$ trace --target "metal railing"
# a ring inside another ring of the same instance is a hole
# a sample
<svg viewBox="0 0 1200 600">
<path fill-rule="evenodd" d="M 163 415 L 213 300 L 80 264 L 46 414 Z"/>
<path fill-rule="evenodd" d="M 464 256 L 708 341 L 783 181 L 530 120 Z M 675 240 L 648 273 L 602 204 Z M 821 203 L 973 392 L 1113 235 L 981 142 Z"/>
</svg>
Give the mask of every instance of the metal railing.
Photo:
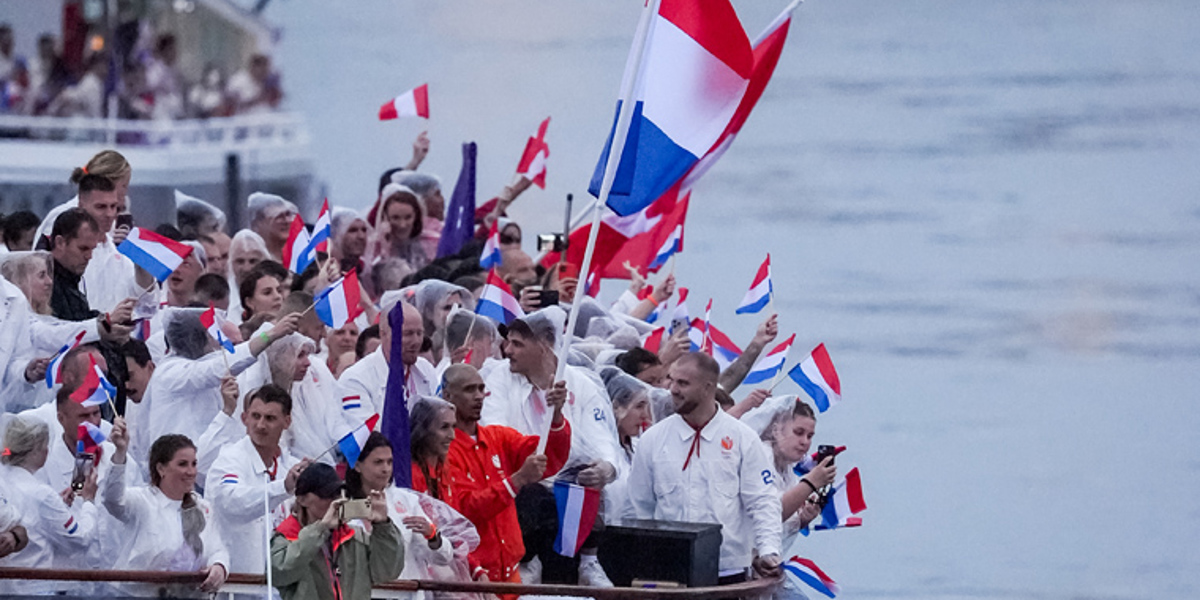
<svg viewBox="0 0 1200 600">
<path fill-rule="evenodd" d="M 685 588 L 601 588 L 569 585 L 419 580 L 401 580 L 375 585 L 376 597 L 405 597 L 415 591 L 476 593 L 506 595 L 539 595 L 589 597 L 597 600 L 708 599 L 763 596 L 773 590 L 783 581 L 777 577 L 724 586 Z M 200 584 L 204 578 L 203 574 L 194 573 L 151 571 L 71 570 L 17 568 L 0 568 L 0 580 L 34 580 L 144 583 L 157 585 L 176 584 Z M 265 583 L 264 575 L 230 574 L 220 593 L 259 593 Z"/>
<path fill-rule="evenodd" d="M 131 120 L 72 117 L 67 118 L 0 115 L 0 141 L 27 141 L 146 147 L 169 149 L 206 149 L 227 150 L 301 144 L 307 144 L 309 140 L 308 131 L 299 113 L 282 112 L 267 113 L 205 119 L 159 120 Z"/>
</svg>

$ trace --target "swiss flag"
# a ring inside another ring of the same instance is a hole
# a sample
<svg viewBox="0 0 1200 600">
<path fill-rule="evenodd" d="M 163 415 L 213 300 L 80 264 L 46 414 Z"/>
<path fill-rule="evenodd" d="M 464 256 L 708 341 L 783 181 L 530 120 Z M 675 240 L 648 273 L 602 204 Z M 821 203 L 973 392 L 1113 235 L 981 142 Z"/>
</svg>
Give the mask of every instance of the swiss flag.
<svg viewBox="0 0 1200 600">
<path fill-rule="evenodd" d="M 414 116 L 429 119 L 428 92 L 428 84 L 423 84 L 402 94 L 382 105 L 379 111 L 379 120 L 385 120 Z"/>
</svg>

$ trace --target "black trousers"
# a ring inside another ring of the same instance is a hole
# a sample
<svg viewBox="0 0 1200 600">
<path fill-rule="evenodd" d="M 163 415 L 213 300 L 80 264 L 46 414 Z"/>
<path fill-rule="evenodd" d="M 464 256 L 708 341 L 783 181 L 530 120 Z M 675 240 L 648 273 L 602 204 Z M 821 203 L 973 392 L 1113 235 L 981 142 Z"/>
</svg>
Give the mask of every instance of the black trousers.
<svg viewBox="0 0 1200 600">
<path fill-rule="evenodd" d="M 516 496 L 515 503 L 526 552 L 521 562 L 527 562 L 536 557 L 540 559 L 543 569 L 542 581 L 546 583 L 577 584 L 578 576 L 579 557 L 567 557 L 560 555 L 552 549 L 558 533 L 558 518 L 556 504 L 553 493 L 540 484 L 530 484 L 521 489 Z M 583 545 L 584 549 L 598 549 L 603 533 L 604 527 L 602 515 L 598 514 L 595 525 Z"/>
</svg>

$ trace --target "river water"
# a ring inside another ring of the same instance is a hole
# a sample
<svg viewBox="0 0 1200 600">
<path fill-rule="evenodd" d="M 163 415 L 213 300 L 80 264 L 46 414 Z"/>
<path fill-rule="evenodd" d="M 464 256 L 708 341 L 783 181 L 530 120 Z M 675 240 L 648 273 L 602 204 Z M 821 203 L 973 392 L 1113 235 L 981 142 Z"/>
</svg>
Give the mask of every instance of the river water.
<svg viewBox="0 0 1200 600">
<path fill-rule="evenodd" d="M 850 446 L 838 465 L 860 467 L 869 508 L 860 529 L 815 533 L 798 547 L 841 583 L 846 598 L 1192 598 L 1200 596 L 1200 435 L 1200 141 L 1200 5 L 1190 1 L 1062 1 L 812 0 L 798 9 L 792 35 L 770 87 L 735 145 L 696 189 L 677 278 L 693 290 L 692 311 L 714 297 L 714 321 L 741 342 L 751 335 L 757 318 L 732 314 L 763 254 L 771 251 L 783 335 L 798 334 L 793 360 L 825 341 L 841 376 L 845 401 L 821 418 L 816 441 Z M 410 138 L 427 127 L 435 145 L 426 166 L 453 186 L 462 140 L 479 142 L 481 200 L 508 181 L 525 140 L 544 116 L 551 115 L 548 189 L 530 191 L 512 209 L 527 235 L 560 227 L 563 195 L 582 195 L 605 135 L 640 2 L 478 1 L 426 2 L 279 0 L 267 12 L 285 31 L 278 53 L 293 107 L 309 114 L 321 175 L 333 202 L 360 207 L 373 198 L 379 171 L 407 160 Z M 423 81 L 430 84 L 432 121 L 375 121 L 381 102 Z M 786 2 L 755 0 L 736 4 L 752 39 Z M 606 296 L 623 285 L 609 281 Z"/>
</svg>

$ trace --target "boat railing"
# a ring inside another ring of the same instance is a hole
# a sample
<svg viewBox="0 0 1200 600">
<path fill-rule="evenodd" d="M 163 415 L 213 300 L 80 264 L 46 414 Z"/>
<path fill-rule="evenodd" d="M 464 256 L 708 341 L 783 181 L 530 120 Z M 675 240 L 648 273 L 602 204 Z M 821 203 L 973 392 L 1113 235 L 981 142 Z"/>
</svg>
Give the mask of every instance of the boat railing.
<svg viewBox="0 0 1200 600">
<path fill-rule="evenodd" d="M 743 583 L 725 586 L 682 588 L 601 588 L 571 585 L 419 580 L 401 580 L 375 585 L 372 597 L 377 598 L 407 598 L 417 591 L 473 593 L 484 594 L 586 597 L 598 600 L 616 600 L 689 599 L 700 600 L 739 597 L 759 597 L 767 594 L 780 584 L 781 578 L 754 579 Z M 141 583 L 156 585 L 181 584 L 199 585 L 205 577 L 200 573 L 148 571 L 35 569 L 34 568 L 0 568 L 0 580 L 75 581 Z M 230 574 L 218 595 L 223 598 L 233 594 L 262 594 L 265 583 L 264 575 Z"/>
<path fill-rule="evenodd" d="M 133 146 L 174 150 L 227 150 L 300 144 L 307 144 L 309 139 L 304 120 L 298 113 L 286 112 L 266 113 L 204 119 L 160 120 L 134 120 L 70 117 L 0 115 L 0 141 L 27 140 L 33 142 L 45 142 L 75 144 L 101 144 L 109 146 Z"/>
</svg>

